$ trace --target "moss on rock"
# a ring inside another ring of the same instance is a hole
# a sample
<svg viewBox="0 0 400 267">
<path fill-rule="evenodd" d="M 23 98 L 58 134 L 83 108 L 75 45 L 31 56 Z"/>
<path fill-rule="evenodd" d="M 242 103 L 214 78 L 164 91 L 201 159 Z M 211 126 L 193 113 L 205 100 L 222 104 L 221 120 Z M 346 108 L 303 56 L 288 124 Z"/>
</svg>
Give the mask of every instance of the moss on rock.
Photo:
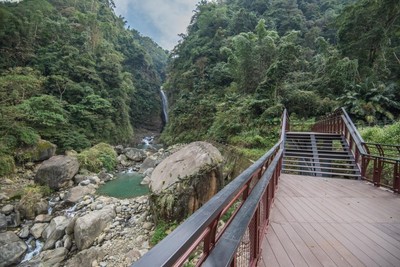
<svg viewBox="0 0 400 267">
<path fill-rule="evenodd" d="M 0 155 L 0 176 L 8 175 L 9 174 L 13 173 L 15 169 L 15 165 L 14 158 L 8 155 Z"/>
<path fill-rule="evenodd" d="M 113 147 L 108 144 L 104 143 L 99 143 L 91 148 L 83 151 L 78 155 L 78 159 L 81 165 L 81 167 L 85 168 L 90 171 L 95 172 L 99 172 L 104 168 L 110 171 L 114 169 L 116 165 L 117 161 L 117 155 Z"/>
<path fill-rule="evenodd" d="M 46 160 L 50 158 L 55 155 L 56 150 L 57 146 L 52 143 L 48 141 L 40 139 L 35 145 L 34 145 L 30 147 L 22 149 L 18 151 L 17 150 L 16 157 L 17 161 L 21 163 L 29 162 L 33 162 Z"/>
</svg>

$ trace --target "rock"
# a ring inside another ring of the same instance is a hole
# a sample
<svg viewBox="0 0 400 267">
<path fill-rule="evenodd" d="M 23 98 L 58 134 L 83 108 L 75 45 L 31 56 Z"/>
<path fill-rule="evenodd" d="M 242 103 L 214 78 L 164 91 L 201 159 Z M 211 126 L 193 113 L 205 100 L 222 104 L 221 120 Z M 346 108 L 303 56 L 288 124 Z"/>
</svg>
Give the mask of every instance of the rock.
<svg viewBox="0 0 400 267">
<path fill-rule="evenodd" d="M 152 177 L 151 176 L 151 175 L 154 170 L 154 168 L 150 168 L 146 170 L 143 174 L 146 176 Z"/>
<path fill-rule="evenodd" d="M 68 253 L 67 249 L 63 247 L 60 247 L 53 250 L 44 251 L 40 253 L 40 262 L 41 260 L 40 266 L 43 267 L 47 267 L 60 266 L 60 264 L 66 257 Z"/>
<path fill-rule="evenodd" d="M 43 231 L 42 236 L 42 238 L 46 241 L 43 247 L 43 250 L 46 250 L 54 248 L 55 244 L 58 240 L 64 236 L 66 227 L 67 227 L 69 223 L 69 219 L 64 216 L 59 216 L 54 218 L 53 218 L 47 228 Z"/>
<path fill-rule="evenodd" d="M 145 222 L 142 227 L 142 228 L 147 230 L 151 230 L 153 226 L 153 223 L 149 222 Z"/>
<path fill-rule="evenodd" d="M 88 179 L 85 180 L 80 182 L 79 185 L 82 186 L 87 186 L 87 185 L 91 184 L 90 180 Z"/>
<path fill-rule="evenodd" d="M 9 227 L 16 227 L 20 226 L 21 222 L 21 217 L 19 211 L 15 211 L 17 212 L 11 213 L 11 214 L 7 216 L 7 222 Z"/>
<path fill-rule="evenodd" d="M 125 148 L 121 145 L 118 145 L 114 147 L 115 150 L 118 155 L 122 154 L 124 149 Z"/>
<path fill-rule="evenodd" d="M 146 159 L 146 154 L 143 150 L 135 148 L 128 148 L 125 150 L 125 154 L 127 158 L 131 160 L 136 162 L 140 162 Z"/>
<path fill-rule="evenodd" d="M 196 210 L 206 202 L 220 190 L 223 184 L 222 166 L 223 162 L 223 158 L 219 150 L 207 142 L 194 142 L 182 148 L 165 159 L 155 168 L 151 176 L 150 188 L 152 192 L 151 197 L 151 207 L 156 218 L 162 218 L 168 220 L 176 220 L 180 221 Z"/>
<path fill-rule="evenodd" d="M 102 181 L 106 182 L 113 179 L 113 175 L 110 174 L 103 171 L 98 174 L 98 178 Z"/>
<path fill-rule="evenodd" d="M 74 231 L 75 224 L 78 217 L 75 217 L 71 219 L 65 231 L 67 235 L 72 235 Z"/>
<path fill-rule="evenodd" d="M 39 223 L 50 222 L 53 217 L 52 215 L 46 214 L 39 214 L 39 215 L 35 217 L 34 221 L 35 223 Z"/>
<path fill-rule="evenodd" d="M 37 144 L 31 147 L 18 151 L 16 157 L 17 158 L 19 162 L 23 162 L 34 161 L 34 162 L 47 160 L 48 159 L 54 156 L 56 151 L 56 145 L 55 145 L 48 141 L 44 140 L 39 140 Z"/>
<path fill-rule="evenodd" d="M 129 251 L 126 256 L 129 261 L 130 262 L 134 262 L 138 260 L 141 256 L 141 254 L 137 249 L 133 249 Z"/>
<path fill-rule="evenodd" d="M 75 184 L 80 184 L 82 181 L 87 180 L 87 176 L 79 174 L 76 174 L 73 179 Z"/>
<path fill-rule="evenodd" d="M 8 204 L 1 209 L 1 213 L 5 214 L 6 215 L 10 215 L 14 210 L 14 206 L 10 204 Z"/>
<path fill-rule="evenodd" d="M 107 206 L 100 210 L 94 211 L 87 214 L 77 219 L 75 224 L 74 231 L 74 238 L 77 246 L 79 250 L 83 250 L 88 248 L 92 245 L 94 241 L 99 235 L 116 216 L 113 206 Z"/>
<path fill-rule="evenodd" d="M 97 176 L 92 176 L 88 177 L 88 178 L 90 182 L 90 183 L 95 184 L 99 184 L 101 183 L 101 179 Z"/>
<path fill-rule="evenodd" d="M 77 186 L 70 189 L 64 201 L 67 203 L 72 203 L 74 204 L 81 200 L 84 196 L 90 194 L 94 194 L 96 190 L 92 184 L 87 185 L 89 186 Z"/>
<path fill-rule="evenodd" d="M 32 198 L 25 198 L 27 199 L 22 198 L 15 208 L 21 215 L 24 218 L 32 220 L 33 219 L 39 214 L 43 214 L 47 213 L 49 204 L 45 199 L 40 199 L 41 195 L 36 195 L 38 196 L 32 196 Z"/>
<path fill-rule="evenodd" d="M 15 234 L 14 233 L 9 231 L 10 232 L 0 233 L 0 267 L 9 266 L 19 263 L 22 259 L 27 249 L 27 245 Z"/>
<path fill-rule="evenodd" d="M 92 262 L 95 260 L 100 261 L 105 257 L 106 253 L 106 251 L 102 248 L 96 247 L 92 247 L 90 248 L 82 251 L 77 254 L 67 261 L 65 265 L 66 267 L 87 266 L 91 266 Z"/>
<path fill-rule="evenodd" d="M 146 185 L 150 184 L 151 180 L 152 179 L 148 176 L 145 176 L 141 182 L 140 184 L 142 185 Z"/>
<path fill-rule="evenodd" d="M 62 187 L 66 183 L 72 179 L 77 173 L 79 169 L 79 163 L 77 159 L 73 157 L 65 156 L 54 156 L 48 160 L 44 161 L 41 165 L 36 174 L 35 178 L 35 182 L 44 185 L 48 185 L 52 189 L 58 189 Z"/>
<path fill-rule="evenodd" d="M 64 243 L 64 247 L 69 250 L 72 246 L 72 237 L 70 235 L 66 235 L 66 237 Z"/>
<path fill-rule="evenodd" d="M 4 231 L 6 230 L 8 225 L 7 220 L 7 216 L 3 214 L 0 214 L 0 232 Z"/>
<path fill-rule="evenodd" d="M 140 167 L 139 172 L 139 173 L 143 173 L 143 174 L 150 168 L 154 169 L 159 162 L 157 159 L 157 155 L 153 155 L 148 157 L 143 161 L 143 162 Z"/>
<path fill-rule="evenodd" d="M 0 193 L 0 202 L 4 200 L 8 200 L 10 198 L 4 193 Z"/>
<path fill-rule="evenodd" d="M 36 223 L 31 227 L 30 232 L 35 238 L 35 239 L 39 239 L 42 235 L 43 232 L 49 224 L 47 223 Z"/>
<path fill-rule="evenodd" d="M 18 235 L 20 238 L 24 239 L 28 238 L 28 237 L 30 233 L 30 229 L 28 225 L 25 225 L 21 230 Z"/>
</svg>

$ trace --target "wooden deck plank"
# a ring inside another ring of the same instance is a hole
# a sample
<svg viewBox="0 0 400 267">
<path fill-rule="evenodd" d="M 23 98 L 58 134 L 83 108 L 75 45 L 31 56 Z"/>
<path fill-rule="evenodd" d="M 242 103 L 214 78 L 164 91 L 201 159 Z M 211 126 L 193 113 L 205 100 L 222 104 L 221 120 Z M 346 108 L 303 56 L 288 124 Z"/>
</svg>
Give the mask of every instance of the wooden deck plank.
<svg viewBox="0 0 400 267">
<path fill-rule="evenodd" d="M 262 258 L 259 262 L 259 266 L 396 266 L 400 266 L 400 196 L 377 188 L 363 181 L 283 174 L 282 173 L 270 219 L 270 226 L 263 244 Z"/>
<path fill-rule="evenodd" d="M 288 233 L 283 229 L 282 225 L 273 223 L 271 223 L 270 227 L 273 228 L 275 233 L 276 233 L 277 237 L 284 246 L 283 246 L 292 263 L 296 266 L 309 266 L 306 262 L 303 257 L 297 249 L 288 235 Z"/>
</svg>

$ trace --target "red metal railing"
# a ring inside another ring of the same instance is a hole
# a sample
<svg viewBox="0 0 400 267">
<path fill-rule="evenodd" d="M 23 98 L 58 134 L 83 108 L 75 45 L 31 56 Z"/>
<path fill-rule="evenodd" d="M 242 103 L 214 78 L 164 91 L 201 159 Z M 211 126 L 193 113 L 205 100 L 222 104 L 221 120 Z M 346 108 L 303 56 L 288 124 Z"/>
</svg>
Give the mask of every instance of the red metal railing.
<svg viewBox="0 0 400 267">
<path fill-rule="evenodd" d="M 226 186 L 164 239 L 136 262 L 131 266 L 182 266 L 194 255 L 197 260 L 195 265 L 212 266 L 255 266 L 260 256 L 262 239 L 269 221 L 270 210 L 281 171 L 285 136 L 289 128 L 288 116 L 285 110 L 282 116 L 280 140 L 262 157 Z"/>
<path fill-rule="evenodd" d="M 343 135 L 351 151 L 360 170 L 361 178 L 370 181 L 376 186 L 384 186 L 390 188 L 395 192 L 399 193 L 400 189 L 400 161 L 399 157 L 400 151 L 400 146 L 396 145 L 385 145 L 381 144 L 365 143 L 348 115 L 346 111 L 342 108 L 335 110 L 334 112 L 323 117 L 315 124 L 312 130 L 316 132 L 331 133 L 335 133 Z"/>
</svg>

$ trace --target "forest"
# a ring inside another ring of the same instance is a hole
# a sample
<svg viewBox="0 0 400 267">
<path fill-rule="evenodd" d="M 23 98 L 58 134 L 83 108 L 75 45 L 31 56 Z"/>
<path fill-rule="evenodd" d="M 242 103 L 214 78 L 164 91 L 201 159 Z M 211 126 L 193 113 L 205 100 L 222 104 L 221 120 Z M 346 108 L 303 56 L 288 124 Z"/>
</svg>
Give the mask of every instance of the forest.
<svg viewBox="0 0 400 267">
<path fill-rule="evenodd" d="M 143 36 L 134 29 L 127 28 L 124 19 L 115 15 L 113 1 L 105 0 L 92 1 L 86 0 L 25 0 L 19 3 L 0 3 L 0 157 L 14 154 L 18 149 L 34 145 L 42 138 L 56 144 L 59 152 L 70 149 L 80 150 L 101 142 L 116 144 L 129 143 L 134 135 L 134 129 L 139 128 L 144 121 L 161 113 L 159 89 L 164 78 L 167 53 L 149 38 Z"/>
<path fill-rule="evenodd" d="M 0 163 L 13 161 L 17 150 L 37 144 L 41 138 L 56 144 L 59 152 L 71 149 L 80 151 L 101 142 L 119 144 L 131 142 L 137 128 L 159 116 L 161 112 L 159 89 L 162 84 L 170 101 L 169 121 L 161 136 L 161 141 L 167 145 L 198 140 L 207 140 L 238 147 L 249 156 L 255 158 L 277 140 L 277 128 L 283 108 L 287 108 L 294 125 L 298 121 L 304 124 L 338 107 L 344 106 L 355 122 L 362 125 L 389 124 L 399 119 L 400 109 L 400 2 L 396 0 L 238 0 L 199 1 L 185 33 L 180 35 L 181 39 L 172 51 L 166 51 L 149 38 L 126 26 L 125 19 L 114 14 L 115 5 L 112 0 L 25 0 L 19 3 L 0 3 Z"/>
<path fill-rule="evenodd" d="M 367 125 L 382 123 L 389 124 L 399 119 L 400 103 L 400 2 L 393 0 L 229 0 L 214 2 L 200 1 L 187 31 L 170 55 L 165 86 L 171 103 L 170 121 L 162 136 L 166 143 L 187 142 L 194 140 L 206 139 L 241 147 L 251 155 L 255 151 L 257 156 L 276 141 L 277 134 L 274 125 L 278 124 L 283 108 L 287 108 L 293 122 L 311 119 L 342 106 L 349 112 L 356 123 Z"/>
</svg>

